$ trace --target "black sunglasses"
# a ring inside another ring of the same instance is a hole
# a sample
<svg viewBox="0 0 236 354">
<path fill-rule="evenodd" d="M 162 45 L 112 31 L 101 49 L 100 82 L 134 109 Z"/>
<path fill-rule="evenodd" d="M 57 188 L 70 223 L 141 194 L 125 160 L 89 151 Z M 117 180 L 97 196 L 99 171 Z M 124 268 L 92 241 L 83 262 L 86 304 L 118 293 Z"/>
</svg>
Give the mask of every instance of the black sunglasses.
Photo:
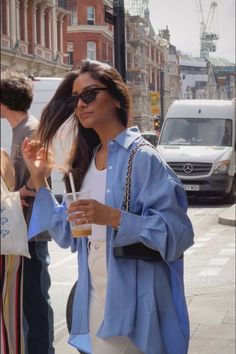
<svg viewBox="0 0 236 354">
<path fill-rule="evenodd" d="M 80 98 L 85 104 L 88 104 L 94 101 L 95 101 L 97 95 L 99 91 L 104 91 L 109 89 L 104 87 L 98 88 L 92 88 L 85 91 L 78 95 L 73 95 L 70 97 L 71 103 L 75 109 L 77 105 Z"/>
</svg>

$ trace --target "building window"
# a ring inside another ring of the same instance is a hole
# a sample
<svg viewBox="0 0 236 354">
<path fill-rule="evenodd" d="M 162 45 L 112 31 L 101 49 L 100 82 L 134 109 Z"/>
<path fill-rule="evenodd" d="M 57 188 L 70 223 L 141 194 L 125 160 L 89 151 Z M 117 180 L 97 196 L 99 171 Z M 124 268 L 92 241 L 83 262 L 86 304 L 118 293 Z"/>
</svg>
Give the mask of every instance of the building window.
<svg viewBox="0 0 236 354">
<path fill-rule="evenodd" d="M 129 41 L 130 39 L 130 28 L 127 24 L 126 29 L 126 40 Z"/>
<path fill-rule="evenodd" d="M 1 9 L 1 28 L 2 34 L 8 35 L 7 34 L 7 29 L 8 25 L 7 20 L 7 6 L 6 1 L 1 1 L 1 5 L 0 3 Z"/>
<path fill-rule="evenodd" d="M 78 23 L 77 11 L 77 7 L 75 6 L 74 5 L 71 9 L 71 25 L 74 26 L 72 25 L 77 25 Z"/>
<path fill-rule="evenodd" d="M 104 43 L 102 43 L 102 60 L 106 61 L 107 60 L 106 49 L 106 44 Z"/>
<path fill-rule="evenodd" d="M 41 44 L 41 17 L 40 8 L 39 5 L 36 9 L 36 42 L 37 44 Z"/>
<path fill-rule="evenodd" d="M 87 58 L 91 60 L 96 60 L 96 43 L 91 41 L 90 41 L 88 42 L 87 43 Z"/>
<path fill-rule="evenodd" d="M 132 64 L 132 57 L 130 53 L 128 51 L 127 53 L 127 67 L 128 69 L 131 68 Z"/>
<path fill-rule="evenodd" d="M 114 62 L 113 61 L 113 51 L 111 46 L 109 46 L 108 49 L 108 58 L 110 63 Z"/>
<path fill-rule="evenodd" d="M 68 65 L 73 65 L 73 57 L 74 47 L 74 43 L 72 42 L 67 42 L 67 47 L 68 61 Z"/>
<path fill-rule="evenodd" d="M 87 24 L 90 25 L 95 25 L 95 8 L 92 6 L 88 6 L 87 9 Z"/>
</svg>

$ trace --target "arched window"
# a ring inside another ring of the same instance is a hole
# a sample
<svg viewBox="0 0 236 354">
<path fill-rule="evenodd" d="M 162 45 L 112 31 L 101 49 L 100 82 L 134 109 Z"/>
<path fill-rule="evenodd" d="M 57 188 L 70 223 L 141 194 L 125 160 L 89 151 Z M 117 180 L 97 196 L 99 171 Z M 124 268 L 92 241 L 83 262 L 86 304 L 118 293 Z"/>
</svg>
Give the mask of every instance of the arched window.
<svg viewBox="0 0 236 354">
<path fill-rule="evenodd" d="M 91 41 L 90 41 L 88 42 L 87 43 L 87 58 L 91 60 L 96 60 L 96 43 Z"/>
</svg>

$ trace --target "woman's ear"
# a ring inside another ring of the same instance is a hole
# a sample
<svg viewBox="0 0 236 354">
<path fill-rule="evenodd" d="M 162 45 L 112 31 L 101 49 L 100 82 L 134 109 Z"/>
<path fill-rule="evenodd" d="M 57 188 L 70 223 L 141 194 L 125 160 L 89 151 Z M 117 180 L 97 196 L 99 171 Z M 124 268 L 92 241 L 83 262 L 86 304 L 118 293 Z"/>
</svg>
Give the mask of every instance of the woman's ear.
<svg viewBox="0 0 236 354">
<path fill-rule="evenodd" d="M 115 101 L 115 107 L 118 109 L 122 108 L 121 107 L 121 105 L 119 101 Z"/>
</svg>

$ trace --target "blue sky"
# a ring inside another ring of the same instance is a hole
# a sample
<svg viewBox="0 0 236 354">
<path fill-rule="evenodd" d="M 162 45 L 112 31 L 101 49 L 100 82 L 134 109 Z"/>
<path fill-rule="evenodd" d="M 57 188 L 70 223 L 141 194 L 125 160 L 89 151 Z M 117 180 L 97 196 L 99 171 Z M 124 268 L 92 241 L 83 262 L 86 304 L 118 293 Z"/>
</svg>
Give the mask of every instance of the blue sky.
<svg viewBox="0 0 236 354">
<path fill-rule="evenodd" d="M 200 23 L 199 14 L 197 8 L 197 4 L 198 0 L 149 0 L 150 18 L 156 33 L 158 33 L 159 29 L 164 28 L 168 25 L 171 35 L 171 43 L 177 47 L 180 50 L 186 53 L 190 53 L 195 56 L 199 56 L 199 52 Z M 217 0 L 218 6 L 217 5 L 216 27 L 219 33 L 220 39 L 218 40 L 216 53 L 210 55 L 225 58 L 235 63 L 235 0 Z M 205 18 L 207 17 L 211 1 L 212 0 L 201 0 Z"/>
</svg>

